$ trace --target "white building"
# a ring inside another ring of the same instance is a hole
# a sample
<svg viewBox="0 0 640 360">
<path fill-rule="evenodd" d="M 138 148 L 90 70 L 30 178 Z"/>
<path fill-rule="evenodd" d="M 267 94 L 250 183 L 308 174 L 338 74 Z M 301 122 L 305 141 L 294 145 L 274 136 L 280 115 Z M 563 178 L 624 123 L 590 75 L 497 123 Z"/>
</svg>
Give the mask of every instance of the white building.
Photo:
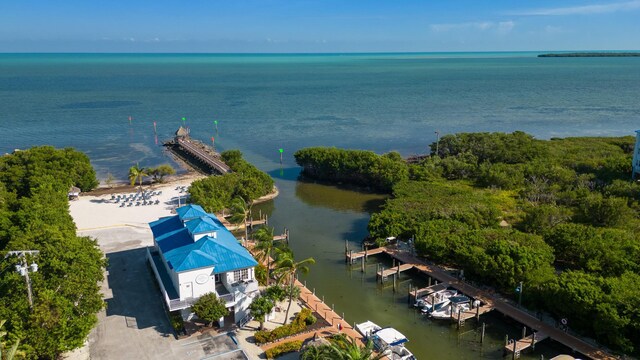
<svg viewBox="0 0 640 360">
<path fill-rule="evenodd" d="M 199 205 L 188 205 L 176 209 L 177 215 L 160 219 L 149 224 L 154 236 L 154 247 L 148 250 L 148 257 L 163 294 L 167 306 L 170 311 L 181 310 L 184 319 L 190 319 L 193 315 L 189 308 L 200 296 L 212 292 L 225 301 L 230 313 L 229 319 L 238 324 L 247 314 L 249 305 L 258 292 L 258 283 L 255 279 L 254 268 L 257 263 L 248 250 L 241 246 L 236 239 L 213 214 L 208 214 Z"/>
<path fill-rule="evenodd" d="M 633 154 L 632 167 L 632 179 L 636 179 L 638 174 L 640 174 L 640 130 L 636 130 L 636 139 L 635 146 Z"/>
</svg>

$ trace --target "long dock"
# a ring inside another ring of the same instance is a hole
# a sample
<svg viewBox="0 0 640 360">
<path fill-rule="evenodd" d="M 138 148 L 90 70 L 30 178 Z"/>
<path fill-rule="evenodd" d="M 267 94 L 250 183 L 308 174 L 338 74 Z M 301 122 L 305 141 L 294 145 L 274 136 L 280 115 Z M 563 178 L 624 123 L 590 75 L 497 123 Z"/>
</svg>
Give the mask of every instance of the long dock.
<svg viewBox="0 0 640 360">
<path fill-rule="evenodd" d="M 589 358 L 598 360 L 602 359 L 613 360 L 616 358 L 599 348 L 536 318 L 525 311 L 501 299 L 494 294 L 479 289 L 453 276 L 442 268 L 432 264 L 428 264 L 408 252 L 386 247 L 382 252 L 401 262 L 404 266 L 414 268 L 441 282 L 447 283 L 451 287 L 481 302 L 488 312 L 489 308 L 494 309 L 529 328 L 533 331 L 539 333 L 538 338 L 545 334 L 545 338 L 551 338 L 569 348 L 584 355 Z M 392 274 L 389 269 L 381 272 L 383 273 Z"/>
<path fill-rule="evenodd" d="M 224 174 L 232 172 L 230 168 L 222 161 L 212 154 L 211 154 L 189 140 L 182 138 L 177 138 L 175 141 L 175 146 L 178 146 L 180 150 L 186 153 L 202 164 L 219 173 Z"/>
</svg>

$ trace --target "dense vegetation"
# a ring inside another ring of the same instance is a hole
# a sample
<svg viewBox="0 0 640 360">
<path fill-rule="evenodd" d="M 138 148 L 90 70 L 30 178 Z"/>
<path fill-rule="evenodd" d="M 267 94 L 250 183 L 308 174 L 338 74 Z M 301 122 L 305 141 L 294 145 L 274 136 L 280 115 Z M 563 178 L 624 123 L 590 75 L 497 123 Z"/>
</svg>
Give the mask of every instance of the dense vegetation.
<svg viewBox="0 0 640 360">
<path fill-rule="evenodd" d="M 15 266 L 22 261 L 14 255 L 0 261 L 0 319 L 6 319 L 5 328 L 12 334 L 21 339 L 21 348 L 28 358 L 55 359 L 61 352 L 81 346 L 97 320 L 96 314 L 104 305 L 97 283 L 102 280 L 105 261 L 95 241 L 89 238 L 76 236 L 76 229 L 68 210 L 67 192 L 72 185 L 79 186 L 84 192 L 90 190 L 98 184 L 88 158 L 83 154 L 71 149 L 57 150 L 51 147 L 43 146 L 0 157 L 0 249 L 1 259 L 9 250 L 39 250 L 40 254 L 27 257 L 28 263 L 37 262 L 38 272 L 29 272 L 33 290 L 33 309 L 28 305 L 26 279 L 15 271 Z"/>
<path fill-rule="evenodd" d="M 236 150 L 225 151 L 221 154 L 222 158 L 225 162 L 234 172 L 222 175 L 215 175 L 193 182 L 189 190 L 192 202 L 200 204 L 207 212 L 214 212 L 231 207 L 233 200 L 238 197 L 243 199 L 246 203 L 250 203 L 254 200 L 262 196 L 269 194 L 273 189 L 274 183 L 271 177 L 243 159 L 240 151 Z"/>
<path fill-rule="evenodd" d="M 381 211 L 372 216 L 369 224 L 370 236 L 380 240 L 392 235 L 404 239 L 413 238 L 419 254 L 437 262 L 462 268 L 469 279 L 494 286 L 507 295 L 515 296 L 516 283 L 523 282 L 523 300 L 529 307 L 547 311 L 558 319 L 566 318 L 572 328 L 625 353 L 640 354 L 640 218 L 640 183 L 631 181 L 631 163 L 634 139 L 630 137 L 614 138 L 570 138 L 541 141 L 521 132 L 509 133 L 465 133 L 445 136 L 431 146 L 432 154 L 411 165 L 397 158 L 387 169 L 403 167 L 402 176 L 392 182 L 392 196 Z M 312 148 L 302 150 L 299 162 L 310 177 L 318 173 L 307 169 L 342 169 L 340 162 L 349 157 L 350 150 Z M 361 172 L 339 180 L 364 179 L 379 167 L 379 159 L 390 157 L 373 155 L 369 166 L 364 162 L 358 162 L 358 168 L 349 167 L 349 171 Z M 384 174 L 371 182 L 377 184 L 389 178 Z"/>
<path fill-rule="evenodd" d="M 298 150 L 294 155 L 297 163 L 302 166 L 304 174 L 317 179 L 348 183 L 383 191 L 389 191 L 396 182 L 407 179 L 408 175 L 407 167 L 403 163 L 401 157 L 396 151 L 380 156 L 371 151 L 351 150 L 343 150 L 335 148 L 319 147 Z"/>
</svg>

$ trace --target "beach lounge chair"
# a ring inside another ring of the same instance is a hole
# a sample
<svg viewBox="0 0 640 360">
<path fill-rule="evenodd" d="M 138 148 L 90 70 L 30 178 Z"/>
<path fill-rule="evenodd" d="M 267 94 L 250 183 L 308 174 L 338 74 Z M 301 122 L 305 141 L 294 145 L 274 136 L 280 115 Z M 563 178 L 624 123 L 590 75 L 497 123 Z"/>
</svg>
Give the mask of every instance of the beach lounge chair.
<svg viewBox="0 0 640 360">
<path fill-rule="evenodd" d="M 125 207 L 125 203 L 123 203 L 125 202 L 121 203 L 119 207 L 122 207 L 120 208 Z"/>
<path fill-rule="evenodd" d="M 134 204 L 131 202 L 129 203 L 128 203 L 127 207 L 130 207 Z"/>
<path fill-rule="evenodd" d="M 159 204 L 159 200 L 156 200 L 155 203 L 155 205 L 158 205 Z"/>
</svg>

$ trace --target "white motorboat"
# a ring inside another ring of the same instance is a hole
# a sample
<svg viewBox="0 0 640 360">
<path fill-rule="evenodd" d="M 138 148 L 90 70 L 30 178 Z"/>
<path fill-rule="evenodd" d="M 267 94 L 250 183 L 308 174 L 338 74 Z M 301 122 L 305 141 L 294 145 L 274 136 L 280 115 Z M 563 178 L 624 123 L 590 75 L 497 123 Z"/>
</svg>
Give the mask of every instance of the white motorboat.
<svg viewBox="0 0 640 360">
<path fill-rule="evenodd" d="M 458 295 L 458 292 L 455 290 L 448 290 L 441 291 L 433 294 L 427 297 L 426 298 L 421 310 L 423 314 L 429 314 L 435 311 L 440 309 L 445 306 L 449 304 L 449 299 Z"/>
<path fill-rule="evenodd" d="M 417 360 L 414 356 L 404 345 L 408 340 L 404 335 L 392 327 L 382 328 L 376 324 L 370 321 L 369 321 L 355 325 L 356 330 L 362 334 L 367 340 L 372 340 L 375 350 L 382 353 L 392 360 Z"/>
<path fill-rule="evenodd" d="M 429 290 L 425 293 L 421 294 L 420 298 L 416 299 L 415 304 L 414 302 L 414 307 L 422 308 L 425 305 L 429 303 L 429 297 L 433 297 L 434 295 L 442 292 L 447 290 L 448 285 L 444 283 L 434 285 L 427 288 Z"/>
<path fill-rule="evenodd" d="M 466 296 L 453 296 L 448 299 L 448 304 L 442 306 L 438 309 L 433 309 L 435 310 L 431 312 L 430 316 L 435 319 L 449 319 L 453 316 L 454 318 L 459 312 L 463 312 L 469 310 L 470 308 L 471 299 Z"/>
</svg>

